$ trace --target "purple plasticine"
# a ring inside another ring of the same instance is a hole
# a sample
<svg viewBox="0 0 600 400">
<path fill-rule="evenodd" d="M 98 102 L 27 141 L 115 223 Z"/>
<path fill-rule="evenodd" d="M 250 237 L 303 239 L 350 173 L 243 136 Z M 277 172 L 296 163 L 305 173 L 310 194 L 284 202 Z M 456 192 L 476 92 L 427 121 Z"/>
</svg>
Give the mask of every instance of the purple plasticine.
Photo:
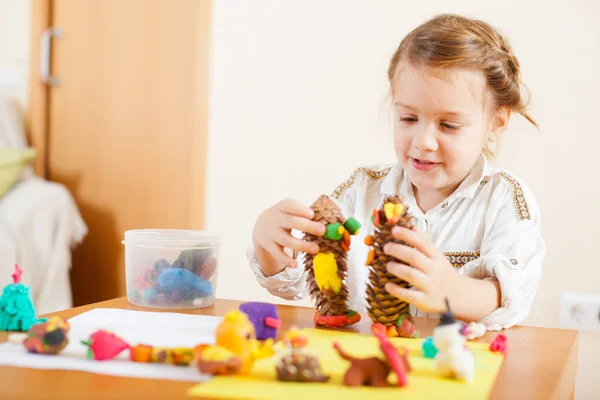
<svg viewBox="0 0 600 400">
<path fill-rule="evenodd" d="M 265 340 L 271 338 L 275 339 L 277 331 L 277 328 L 268 327 L 265 323 L 265 319 L 268 318 L 279 320 L 277 305 L 268 303 L 256 302 L 249 302 L 240 305 L 239 310 L 247 314 L 249 319 L 255 328 L 257 340 Z"/>
</svg>

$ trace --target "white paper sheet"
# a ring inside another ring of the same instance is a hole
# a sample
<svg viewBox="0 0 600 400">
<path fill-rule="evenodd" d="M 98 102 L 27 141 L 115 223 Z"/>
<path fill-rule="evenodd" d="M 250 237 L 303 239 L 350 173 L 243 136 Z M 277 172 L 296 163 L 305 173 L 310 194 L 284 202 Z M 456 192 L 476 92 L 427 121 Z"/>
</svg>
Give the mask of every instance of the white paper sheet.
<svg viewBox="0 0 600 400">
<path fill-rule="evenodd" d="M 157 312 L 149 312 L 115 309 L 95 309 L 69 319 L 72 328 L 69 334 L 69 345 L 57 356 L 40 355 L 27 353 L 23 345 L 7 342 L 0 345 L 0 365 L 45 369 L 74 370 L 110 375 L 157 379 L 198 382 L 207 380 L 209 376 L 200 374 L 195 367 L 176 366 L 164 364 L 140 363 L 128 361 L 129 351 L 125 350 L 119 356 L 112 360 L 99 361 L 86 359 L 88 347 L 82 344 L 80 340 L 87 340 L 91 334 L 100 329 L 113 332 L 132 346 L 141 343 L 159 347 L 193 347 L 202 343 L 214 344 L 214 332 L 217 325 L 223 320 L 219 317 Z"/>
</svg>

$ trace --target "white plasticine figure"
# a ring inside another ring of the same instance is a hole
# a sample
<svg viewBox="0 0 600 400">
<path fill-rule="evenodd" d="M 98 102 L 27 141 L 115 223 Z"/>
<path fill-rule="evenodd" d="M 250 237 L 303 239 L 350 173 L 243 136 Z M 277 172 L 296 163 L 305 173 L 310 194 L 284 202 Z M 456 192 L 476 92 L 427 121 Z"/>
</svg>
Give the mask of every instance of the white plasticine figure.
<svg viewBox="0 0 600 400">
<path fill-rule="evenodd" d="M 433 332 L 434 339 L 434 343 L 438 351 L 435 357 L 436 367 L 439 374 L 446 377 L 468 382 L 473 380 L 474 374 L 474 354 L 466 347 L 466 337 L 460 333 L 461 324 L 455 320 L 446 298 L 448 311 L 441 315 L 440 322 Z"/>
</svg>

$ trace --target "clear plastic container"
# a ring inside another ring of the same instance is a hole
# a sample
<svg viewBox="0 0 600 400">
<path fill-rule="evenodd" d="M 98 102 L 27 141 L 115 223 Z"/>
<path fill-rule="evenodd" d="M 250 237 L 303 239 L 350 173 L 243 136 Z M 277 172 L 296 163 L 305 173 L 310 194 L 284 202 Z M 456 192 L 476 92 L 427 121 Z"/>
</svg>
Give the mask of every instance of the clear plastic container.
<svg viewBox="0 0 600 400">
<path fill-rule="evenodd" d="M 207 307 L 213 304 L 216 294 L 218 274 L 220 241 L 218 235 L 202 231 L 190 230 L 155 229 L 126 230 L 124 239 L 127 297 L 129 302 L 137 306 L 167 309 L 186 309 Z"/>
</svg>

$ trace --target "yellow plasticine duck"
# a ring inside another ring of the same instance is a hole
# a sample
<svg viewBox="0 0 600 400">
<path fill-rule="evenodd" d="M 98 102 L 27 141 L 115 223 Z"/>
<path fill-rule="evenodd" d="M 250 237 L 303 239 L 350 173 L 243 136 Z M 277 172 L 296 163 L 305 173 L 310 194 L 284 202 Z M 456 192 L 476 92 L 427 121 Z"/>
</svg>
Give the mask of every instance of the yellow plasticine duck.
<svg viewBox="0 0 600 400">
<path fill-rule="evenodd" d="M 275 354 L 273 347 L 273 340 L 269 339 L 261 343 L 256 339 L 254 326 L 250 321 L 245 313 L 235 310 L 225 314 L 224 321 L 216 328 L 216 342 L 214 346 L 207 346 L 198 352 L 198 365 L 201 370 L 201 372 L 206 372 L 214 367 L 215 371 L 225 371 L 223 373 L 233 373 L 246 374 L 250 372 L 256 360 L 269 357 Z M 218 367 L 229 363 L 231 368 L 222 369 Z M 235 363 L 230 362 L 235 359 L 240 360 Z M 200 368 L 203 365 L 208 368 Z"/>
</svg>

